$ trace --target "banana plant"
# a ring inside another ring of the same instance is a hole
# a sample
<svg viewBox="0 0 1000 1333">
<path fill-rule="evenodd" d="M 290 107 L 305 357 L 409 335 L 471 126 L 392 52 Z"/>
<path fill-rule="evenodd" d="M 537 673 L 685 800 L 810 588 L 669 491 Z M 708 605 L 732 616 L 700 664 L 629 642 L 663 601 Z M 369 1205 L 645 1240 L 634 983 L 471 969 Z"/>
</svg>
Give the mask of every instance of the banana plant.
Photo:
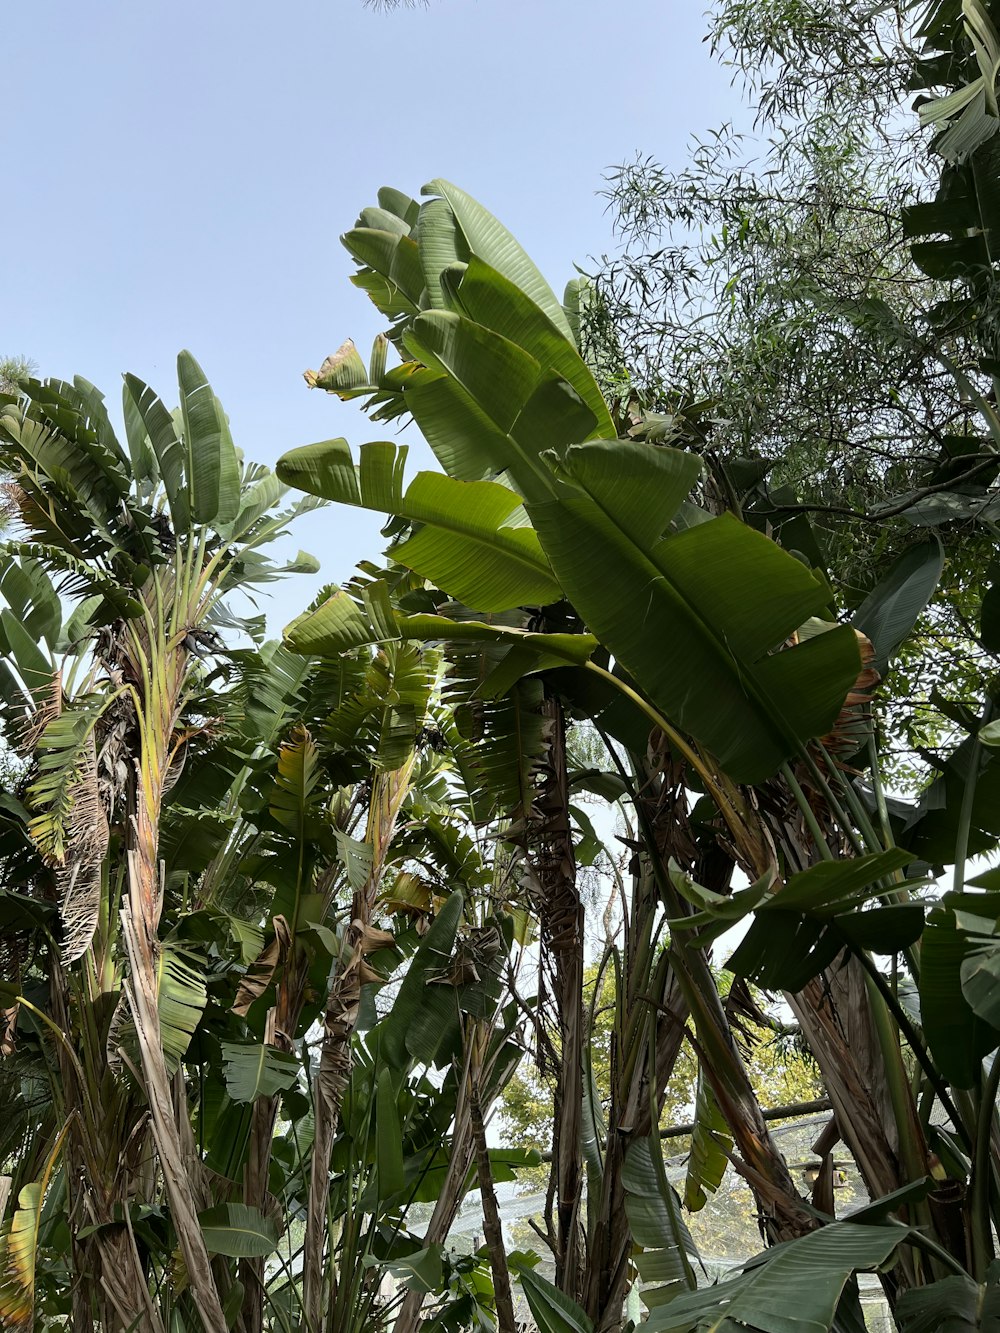
<svg viewBox="0 0 1000 1333">
<path fill-rule="evenodd" d="M 976 1137 L 976 1125 L 933 1061 L 938 1049 L 978 1083 L 978 1060 L 993 1047 L 989 1033 L 992 919 L 982 903 L 957 898 L 931 919 L 925 961 L 923 910 L 901 873 L 917 859 L 895 846 L 933 838 L 941 822 L 941 784 L 921 811 L 900 817 L 880 788 L 876 756 L 868 789 L 854 780 L 850 763 L 869 764 L 871 689 L 933 593 L 942 565 L 933 541 L 904 555 L 846 626 L 837 624 L 825 571 L 789 554 L 731 514 L 715 515 L 688 502 L 701 473 L 694 453 L 622 439 L 575 347 L 572 321 L 506 232 L 456 187 L 434 181 L 424 205 L 387 190 L 344 241 L 361 266 L 357 282 L 393 322 L 367 368 L 349 344 L 309 378 L 318 388 L 365 400 L 375 420 L 412 416 L 446 471 L 404 480 L 404 450 L 378 441 L 353 454 L 343 440 L 296 449 L 279 463 L 279 475 L 314 494 L 394 515 L 388 558 L 423 582 L 425 592 L 396 607 L 378 588 L 336 593 L 285 632 L 291 649 L 333 655 L 372 642 L 438 641 L 448 655 L 481 651 L 477 697 L 493 702 L 527 678 L 626 745 L 639 810 L 651 775 L 641 767 L 649 728 L 715 813 L 701 816 L 672 868 L 668 841 L 647 820 L 640 846 L 673 926 L 664 985 L 677 991 L 670 1012 L 690 1019 L 705 1081 L 704 1115 L 721 1116 L 778 1241 L 809 1242 L 819 1220 L 799 1197 L 760 1119 L 732 1032 L 732 1014 L 714 992 L 706 953 L 725 922 L 754 911 L 762 924 L 733 962 L 748 978 L 785 990 L 824 1074 L 844 1136 L 873 1194 L 938 1238 L 922 1250 L 911 1234 L 877 1261 L 894 1304 L 967 1258 L 955 1245 L 955 1187 L 934 1163 L 943 1140 L 928 1119 L 936 1099 L 954 1112 L 953 1165 Z M 990 762 L 988 729 L 956 759 L 954 782 L 965 796 L 947 803 L 970 847 L 991 846 L 988 786 L 961 780 Z M 621 1235 L 591 1274 L 584 1318 L 612 1327 L 631 1276 Z M 873 951 L 893 954 L 918 976 L 930 1026 L 924 1035 L 872 959 Z M 958 1030 L 975 1033 L 961 1014 L 937 1033 L 933 1025 L 960 973 L 979 1031 L 968 1050 L 955 1043 Z M 602 1207 L 605 1240 L 622 1210 L 620 1172 Z M 722 852 L 711 887 L 691 892 L 690 870 Z M 729 877 L 736 866 L 750 874 L 756 893 L 732 896 Z M 662 1046 L 669 1067 L 669 1023 L 661 1017 L 649 1047 Z M 990 1228 L 988 1204 L 974 1227 L 983 1256 Z M 908 1088 L 907 1060 L 921 1067 L 922 1099 Z M 981 1148 L 974 1175 L 981 1200 L 988 1167 Z M 387 346 L 402 359 L 388 370 Z"/>
<path fill-rule="evenodd" d="M 241 735 L 226 734 L 226 712 L 234 699 L 218 695 L 218 682 L 240 671 L 220 635 L 243 627 L 225 601 L 295 568 L 316 568 L 310 556 L 276 567 L 262 549 L 313 502 L 278 505 L 285 489 L 268 470 L 242 463 L 217 400 L 193 356 L 178 357 L 180 408 L 172 415 L 149 387 L 127 375 L 122 395 L 128 447 L 117 440 L 101 395 L 88 382 L 28 381 L 2 404 L 0 438 L 14 531 L 3 552 L 2 719 L 8 741 L 26 765 L 17 792 L 6 797 L 6 861 L 21 892 L 5 965 L 13 1002 L 8 1027 L 12 1058 L 28 1024 L 35 1061 L 61 1084 L 50 1114 L 32 1128 L 39 1137 L 65 1135 L 63 1183 L 79 1221 L 73 1239 L 73 1319 L 124 1328 L 144 1309 L 154 1329 L 165 1322 L 152 1300 L 145 1248 L 122 1222 L 137 1188 L 153 1203 L 162 1189 L 182 1262 L 179 1300 L 206 1329 L 228 1328 L 236 1290 L 225 1272 L 216 1278 L 212 1254 L 235 1254 L 227 1229 L 211 1222 L 205 1168 L 193 1158 L 182 1062 L 209 1004 L 206 945 L 176 923 L 176 909 L 231 829 L 241 778 L 264 736 L 244 721 Z M 253 947 L 253 932 L 219 907 L 215 920 L 238 964 Z M 179 803 L 196 770 L 216 780 L 211 812 Z M 272 681 L 277 698 L 287 704 L 301 663 L 294 661 L 292 679 Z M 264 1226 L 241 1252 L 261 1254 L 273 1249 Z M 255 670 L 265 672 L 264 656 L 253 652 Z"/>
<path fill-rule="evenodd" d="M 446 657 L 478 647 L 483 659 L 476 692 L 482 701 L 498 699 L 525 676 L 539 675 L 551 710 L 587 694 L 592 715 L 620 728 L 623 708 L 639 755 L 651 726 L 664 733 L 717 804 L 737 847 L 765 856 L 735 780 L 762 782 L 810 740 L 831 730 L 861 670 L 857 633 L 829 622 L 827 582 L 729 514 L 716 518 L 687 503 L 701 468 L 693 454 L 623 439 L 575 345 L 572 323 L 511 236 L 474 201 L 446 182 L 433 182 L 423 206 L 387 190 L 344 241 L 362 266 L 357 281 L 393 322 L 386 339 L 377 343 L 367 372 L 352 344 L 343 346 L 309 381 L 345 397 L 365 397 L 376 421 L 411 415 L 446 470 L 405 480 L 405 450 L 384 441 L 362 446 L 356 462 L 344 440 L 294 450 L 279 462 L 279 476 L 315 495 L 395 515 L 389 558 L 438 592 L 398 607 L 376 587 L 340 592 L 287 628 L 286 643 L 295 651 L 333 655 L 367 643 L 433 639 L 445 644 Z M 582 1295 L 580 1114 L 582 918 L 561 934 L 576 943 L 555 969 L 567 1058 L 556 1128 L 558 1227 L 551 1228 L 560 1287 Z M 629 1234 L 621 1226 L 621 1156 L 610 1171 L 602 1212 L 611 1227 L 588 1238 L 597 1247 L 612 1233 L 611 1254 L 590 1270 L 590 1302 L 612 1323 L 628 1285 Z M 680 1037 L 671 1037 L 653 1081 L 661 1097 Z M 791 1191 L 777 1154 L 772 1154 L 770 1199 Z M 546 809 L 545 836 L 561 825 L 558 800 Z M 551 771 L 566 809 L 564 764 L 557 761 Z M 386 370 L 386 340 L 402 355 L 400 366 Z M 675 984 L 673 972 L 660 970 L 662 994 Z M 571 855 L 545 856 L 548 864 L 573 865 Z M 763 1126 L 746 1123 L 747 1144 Z"/>
</svg>

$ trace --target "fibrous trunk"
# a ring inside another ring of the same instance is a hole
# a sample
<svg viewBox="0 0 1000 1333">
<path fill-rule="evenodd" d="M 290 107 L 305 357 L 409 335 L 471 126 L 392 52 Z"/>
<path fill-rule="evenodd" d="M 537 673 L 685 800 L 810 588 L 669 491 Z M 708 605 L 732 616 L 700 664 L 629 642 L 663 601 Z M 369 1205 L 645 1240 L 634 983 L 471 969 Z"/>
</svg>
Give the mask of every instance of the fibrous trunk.
<svg viewBox="0 0 1000 1333">
<path fill-rule="evenodd" d="M 554 1217 L 549 1205 L 547 1220 L 554 1249 L 557 1285 L 571 1297 L 580 1294 L 582 1283 L 581 1212 L 583 1175 L 581 1147 L 582 1117 L 584 926 L 584 912 L 579 891 L 569 808 L 565 720 L 560 702 L 551 696 L 543 701 L 542 709 L 548 725 L 547 748 L 541 765 L 529 826 L 529 855 L 547 979 L 550 990 L 547 1018 L 558 1034 L 558 1050 L 552 1148 L 555 1166 Z"/>
</svg>

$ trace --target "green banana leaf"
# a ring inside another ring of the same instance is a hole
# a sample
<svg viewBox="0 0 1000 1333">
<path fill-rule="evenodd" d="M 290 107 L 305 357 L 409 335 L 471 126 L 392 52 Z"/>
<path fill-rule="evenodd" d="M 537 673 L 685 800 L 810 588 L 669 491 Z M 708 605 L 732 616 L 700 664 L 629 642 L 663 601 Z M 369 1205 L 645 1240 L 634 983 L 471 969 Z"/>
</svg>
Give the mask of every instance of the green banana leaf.
<svg viewBox="0 0 1000 1333">
<path fill-rule="evenodd" d="M 181 448 L 170 413 L 152 388 L 130 373 L 123 376 L 123 413 L 133 475 L 142 495 L 149 496 L 161 478 L 173 513 L 174 499 L 181 494 L 183 467 Z M 180 515 L 174 514 L 175 524 Z"/>
<path fill-rule="evenodd" d="M 734 780 L 751 784 L 766 779 L 806 740 L 830 730 L 861 667 L 855 632 L 847 626 L 829 630 L 797 646 L 774 652 L 809 618 L 824 608 L 829 592 L 803 564 L 729 514 L 680 532 L 663 535 L 698 474 L 699 462 L 687 453 L 638 443 L 598 441 L 571 447 L 556 459 L 559 476 L 575 486 L 576 495 L 525 504 L 560 584 L 590 629 L 669 719 L 705 745 Z"/>
<path fill-rule="evenodd" d="M 797 1240 L 778 1245 L 754 1261 L 741 1275 L 677 1298 L 652 1310 L 643 1328 L 649 1333 L 693 1333 L 706 1327 L 749 1329 L 757 1333 L 829 1333 L 845 1286 L 856 1271 L 873 1269 L 882 1265 L 909 1234 L 909 1229 L 898 1225 L 868 1226 L 839 1222 L 821 1228 Z"/>
<path fill-rule="evenodd" d="M 684 1196 L 685 1207 L 692 1212 L 700 1211 L 707 1203 L 709 1194 L 715 1193 L 722 1181 L 729 1162 L 728 1152 L 732 1147 L 732 1137 L 709 1082 L 699 1069 L 694 1116 L 695 1129 L 692 1137 L 685 1181 Z"/>
<path fill-rule="evenodd" d="M 392 607 L 385 585 L 368 585 L 364 608 L 345 591 L 336 591 L 315 610 L 308 611 L 288 625 L 284 632 L 286 645 L 292 652 L 322 656 L 334 656 L 369 644 L 388 643 L 403 639 L 436 642 L 472 640 L 505 644 L 522 655 L 517 675 L 586 661 L 597 647 L 596 639 L 586 634 L 535 633 L 486 622 L 454 620 L 446 616 L 426 614 L 405 614 Z"/>
<path fill-rule="evenodd" d="M 209 1253 L 236 1258 L 266 1257 L 277 1249 L 279 1237 L 275 1222 L 263 1215 L 259 1209 L 238 1203 L 216 1205 L 200 1212 L 198 1218 Z"/>
<path fill-rule="evenodd" d="M 205 974 L 208 969 L 198 956 L 175 942 L 165 941 L 161 949 L 157 963 L 157 997 L 161 1043 L 168 1070 L 172 1075 L 180 1065 L 208 1002 Z"/>
<path fill-rule="evenodd" d="M 445 289 L 453 310 L 519 346 L 541 365 L 551 368 L 571 386 L 594 416 L 596 438 L 613 438 L 616 433 L 614 423 L 596 380 L 571 340 L 518 285 L 474 254 L 465 268 L 445 273 Z"/>
<path fill-rule="evenodd" d="M 918 902 L 894 903 L 861 911 L 862 904 L 881 891 L 877 885 L 913 860 L 909 853 L 897 848 L 852 859 L 822 862 L 790 878 L 786 885 L 756 908 L 754 922 L 728 963 L 731 970 L 763 987 L 797 991 L 832 962 L 846 948 L 892 954 L 917 941 L 923 929 L 923 906 Z"/>
<path fill-rule="evenodd" d="M 1000 1045 L 1000 1029 L 995 1024 L 1000 1020 L 993 981 L 1000 942 L 1000 904 L 994 902 L 995 894 L 948 893 L 929 915 L 921 940 L 919 988 L 921 1023 L 928 1045 L 943 1076 L 959 1088 L 977 1087 L 984 1057 Z"/>
<path fill-rule="evenodd" d="M 280 458 L 276 470 L 282 481 L 329 500 L 399 516 L 421 526 L 409 538 L 390 549 L 392 559 L 408 567 L 456 599 L 483 612 L 498 612 L 522 605 L 541 605 L 559 600 L 562 595 L 534 532 L 527 523 L 519 495 L 492 481 L 463 481 L 438 473 L 420 472 L 404 491 L 401 483 L 407 447 L 379 441 L 362 446 L 356 468 L 347 441 L 338 438 L 294 450 Z"/>
<path fill-rule="evenodd" d="M 40 1218 L 44 1191 L 43 1182 L 39 1180 L 25 1185 L 19 1192 L 16 1210 L 13 1215 L 0 1229 L 0 1320 L 6 1329 L 32 1328 L 35 1297 L 35 1274 Z"/>
<path fill-rule="evenodd" d="M 895 1314 L 902 1333 L 1000 1333 L 1000 1261 L 994 1261 L 987 1270 L 984 1283 L 978 1283 L 969 1275 L 952 1275 L 920 1288 L 913 1288 L 903 1293 L 895 1309 Z"/>
<path fill-rule="evenodd" d="M 572 339 L 572 331 L 560 302 L 533 262 L 515 239 L 500 222 L 472 197 L 448 181 L 436 179 L 423 187 L 421 194 L 439 196 L 446 202 L 452 219 L 462 237 L 462 244 L 468 255 L 477 255 L 522 291 L 551 321 L 566 339 Z M 423 248 L 427 240 L 422 217 L 420 241 Z M 422 214 L 428 210 L 425 204 Z M 444 219 L 442 213 L 435 216 Z"/>
<path fill-rule="evenodd" d="M 378 1049 L 380 1057 L 394 1070 L 403 1070 L 407 1067 L 408 1052 L 430 1064 L 437 1053 L 437 1048 L 413 1050 L 410 1029 L 421 1008 L 428 977 L 446 966 L 451 955 L 464 908 L 464 896 L 457 889 L 448 898 L 435 917 L 412 960 L 390 1011 L 378 1028 Z"/>
<path fill-rule="evenodd" d="M 698 1261 L 698 1252 L 682 1216 L 680 1201 L 667 1180 L 659 1138 L 642 1138 L 631 1143 L 626 1153 L 622 1174 L 626 1212 L 636 1246 L 641 1248 L 635 1261 L 643 1282 L 642 1300 L 651 1309 L 671 1301 L 682 1291 L 697 1286 L 691 1260 Z"/>
<path fill-rule="evenodd" d="M 517 1256 L 511 1256 L 511 1271 L 519 1280 L 538 1333 L 593 1333 L 593 1323 L 582 1309 L 569 1297 Z"/>
<path fill-rule="evenodd" d="M 894 564 L 885 576 L 866 598 L 853 617 L 852 624 L 869 638 L 875 650 L 874 669 L 884 676 L 890 660 L 907 637 L 936 590 L 944 565 L 944 551 L 939 540 L 935 538 L 929 542 L 910 547 Z"/>
<path fill-rule="evenodd" d="M 261 1097 L 270 1097 L 295 1085 L 300 1071 L 300 1063 L 294 1055 L 263 1043 L 222 1041 L 221 1045 L 225 1086 L 230 1099 L 237 1103 L 250 1103 Z"/>
<path fill-rule="evenodd" d="M 225 415 L 201 368 L 189 352 L 183 351 L 178 355 L 177 368 L 184 436 L 185 479 L 191 515 L 196 523 L 212 523 L 219 527 L 233 522 L 239 510 L 240 496 L 240 476 L 238 458 Z"/>
<path fill-rule="evenodd" d="M 400 1118 L 399 1093 L 394 1083 L 391 1071 L 384 1067 L 379 1070 L 376 1097 L 376 1130 L 378 1185 L 379 1195 L 383 1200 L 402 1190 L 404 1186 L 403 1133 Z"/>
<path fill-rule="evenodd" d="M 408 326 L 402 338 L 408 351 L 426 368 L 403 398 L 446 471 L 465 480 L 507 472 L 525 499 L 543 499 L 561 490 L 547 462 L 542 459 L 543 452 L 592 438 L 597 428 L 597 418 L 570 383 L 515 342 L 463 316 L 444 310 L 419 315 Z"/>
</svg>

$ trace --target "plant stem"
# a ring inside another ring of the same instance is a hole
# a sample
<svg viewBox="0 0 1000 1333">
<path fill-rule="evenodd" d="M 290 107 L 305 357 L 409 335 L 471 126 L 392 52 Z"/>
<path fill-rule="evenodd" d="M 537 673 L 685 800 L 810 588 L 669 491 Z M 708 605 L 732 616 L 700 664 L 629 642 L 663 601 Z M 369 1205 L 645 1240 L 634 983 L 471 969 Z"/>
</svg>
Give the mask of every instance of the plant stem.
<svg viewBox="0 0 1000 1333">
<path fill-rule="evenodd" d="M 481 1106 L 478 1082 L 472 1087 L 470 1101 L 470 1119 L 476 1152 L 478 1181 L 483 1209 L 484 1231 L 493 1277 L 497 1321 L 499 1333 L 516 1333 L 516 1329 L 510 1276 L 502 1234 L 502 1228 L 495 1190 Z"/>
<path fill-rule="evenodd" d="M 977 733 L 973 739 L 970 754 L 969 768 L 964 787 L 957 837 L 953 879 L 953 892 L 961 893 L 965 884 L 965 868 L 968 855 L 973 807 L 978 778 L 979 763 L 982 746 Z M 984 726 L 989 722 L 992 712 L 992 702 L 988 699 L 985 704 L 980 726 Z"/>
<path fill-rule="evenodd" d="M 790 765 L 785 761 L 780 770 L 793 795 L 807 825 L 822 859 L 827 860 L 834 860 L 833 854 L 827 843 L 814 812 L 792 771 Z"/>
<path fill-rule="evenodd" d="M 855 955 L 869 976 L 891 1012 L 943 1106 L 953 1123 L 967 1150 L 972 1152 L 972 1137 L 951 1096 L 947 1085 L 936 1068 L 920 1036 L 884 977 L 867 954 L 859 950 Z"/>
<path fill-rule="evenodd" d="M 801 751 L 802 760 L 819 787 L 834 817 L 856 853 L 860 855 L 864 853 L 864 841 L 859 835 L 818 763 L 817 763 L 806 744 Z M 853 795 L 852 812 L 859 827 L 863 826 L 864 816 L 863 807 L 860 811 L 862 819 L 858 818 L 860 804 L 854 793 L 849 791 L 846 785 L 842 788 L 850 806 Z M 825 750 L 823 750 L 824 759 L 832 774 L 832 764 Z M 873 849 L 880 846 L 875 838 Z"/>
<path fill-rule="evenodd" d="M 984 1281 L 987 1267 L 994 1257 L 992 1238 L 992 1222 L 990 1199 L 993 1169 L 992 1156 L 992 1135 L 997 1097 L 1000 1086 L 1000 1053 L 995 1051 L 990 1070 L 984 1081 L 977 1122 L 977 1130 L 971 1182 L 972 1196 L 970 1215 L 972 1239 L 974 1274 L 978 1282 Z"/>
</svg>

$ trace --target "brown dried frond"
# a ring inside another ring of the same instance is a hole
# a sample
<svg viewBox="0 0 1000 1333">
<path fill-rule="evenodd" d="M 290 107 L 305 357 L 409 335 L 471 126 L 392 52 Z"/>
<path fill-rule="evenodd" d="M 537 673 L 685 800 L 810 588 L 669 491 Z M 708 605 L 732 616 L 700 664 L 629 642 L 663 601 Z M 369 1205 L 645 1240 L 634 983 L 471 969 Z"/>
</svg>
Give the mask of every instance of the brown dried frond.
<svg viewBox="0 0 1000 1333">
<path fill-rule="evenodd" d="M 67 846 L 63 863 L 57 871 L 57 885 L 60 895 L 60 910 L 64 933 L 62 952 L 64 961 L 68 963 L 77 960 L 89 947 L 98 923 L 101 901 L 103 864 L 109 844 L 109 825 L 100 797 L 96 743 L 91 730 L 77 777 L 72 788 L 72 809 L 67 825 Z"/>
<path fill-rule="evenodd" d="M 105 1045 L 105 1053 L 109 1069 L 117 1077 L 121 1076 L 123 1063 L 122 1052 L 126 1028 L 130 1018 L 130 1014 L 126 995 L 123 990 L 119 996 L 109 1024 Z"/>
<path fill-rule="evenodd" d="M 50 723 L 61 714 L 63 702 L 62 677 L 61 669 L 56 669 L 52 680 L 46 689 L 33 713 L 29 714 L 22 725 L 18 727 L 13 739 L 16 751 L 22 755 L 32 753 L 37 746 L 42 734 Z"/>
<path fill-rule="evenodd" d="M 27 502 L 27 496 L 18 482 L 10 480 L 0 483 L 0 514 L 10 522 L 21 517 L 23 505 Z"/>
<path fill-rule="evenodd" d="M 284 916 L 278 914 L 273 920 L 274 936 L 248 970 L 240 983 L 231 1012 L 245 1017 L 252 1004 L 266 991 L 276 972 L 285 963 L 291 943 L 291 932 Z"/>
<path fill-rule="evenodd" d="M 872 665 L 875 655 L 875 650 L 870 640 L 860 631 L 856 630 L 862 666 L 854 685 L 848 694 L 832 730 L 820 740 L 820 744 L 842 769 L 847 767 L 843 761 L 854 755 L 866 743 L 872 724 L 871 711 L 872 695 L 881 678 Z"/>
<path fill-rule="evenodd" d="M 133 763 L 133 741 L 137 722 L 133 698 L 127 693 L 120 693 L 103 713 L 100 726 L 100 743 L 97 757 L 99 782 L 104 806 L 112 820 L 125 802 Z"/>
<path fill-rule="evenodd" d="M 16 1039 L 15 1035 L 19 1006 L 15 1005 L 8 1008 L 0 1009 L 0 1059 L 8 1058 L 14 1055 L 16 1051 Z"/>
</svg>

